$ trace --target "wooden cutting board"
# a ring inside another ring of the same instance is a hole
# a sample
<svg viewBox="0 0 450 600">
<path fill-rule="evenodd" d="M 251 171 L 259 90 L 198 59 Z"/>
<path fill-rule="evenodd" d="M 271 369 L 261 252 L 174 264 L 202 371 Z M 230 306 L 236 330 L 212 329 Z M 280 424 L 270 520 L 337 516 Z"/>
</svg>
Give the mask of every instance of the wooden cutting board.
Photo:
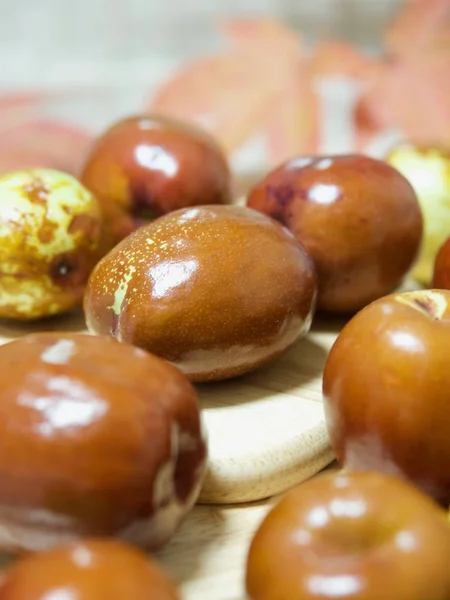
<svg viewBox="0 0 450 600">
<path fill-rule="evenodd" d="M 237 379 L 219 383 L 197 385 L 209 441 L 209 466 L 200 501 L 218 504 L 255 501 L 277 494 L 318 472 L 332 460 L 324 422 L 321 399 L 321 374 L 328 351 L 336 334 L 318 323 L 307 337 L 299 342 L 279 360 L 255 372 Z M 0 344 L 32 332 L 46 330 L 85 331 L 82 314 L 74 314 L 69 317 L 54 319 L 28 325 L 0 322 Z"/>
</svg>

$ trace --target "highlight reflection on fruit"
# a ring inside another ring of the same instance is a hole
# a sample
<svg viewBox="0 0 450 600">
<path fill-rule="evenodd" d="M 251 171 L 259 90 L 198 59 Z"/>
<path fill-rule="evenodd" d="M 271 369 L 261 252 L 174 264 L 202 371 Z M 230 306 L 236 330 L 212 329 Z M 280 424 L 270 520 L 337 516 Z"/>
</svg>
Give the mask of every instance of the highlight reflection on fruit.
<svg viewBox="0 0 450 600">
<path fill-rule="evenodd" d="M 0 513 L 2 517 L 0 531 L 0 549 L 8 551 L 39 551 L 65 542 L 90 536 L 117 537 L 150 550 L 160 547 L 171 537 L 197 500 L 205 471 L 206 447 L 195 390 L 178 370 L 158 358 L 125 343 L 119 343 L 107 337 L 73 333 L 54 332 L 30 334 L 0 347 Z"/>
<path fill-rule="evenodd" d="M 111 250 L 96 266 L 92 273 L 85 293 L 84 306 L 87 328 L 92 333 L 109 335 L 147 350 L 173 363 L 193 381 L 226 379 L 251 371 L 276 358 L 308 332 L 313 318 L 317 290 L 314 265 L 304 249 L 285 228 L 266 216 L 244 207 L 232 206 L 208 206 L 178 210 L 140 228 Z"/>
<path fill-rule="evenodd" d="M 329 312 L 340 313 L 355 312 L 370 302 L 395 290 L 414 263 L 420 247 L 422 232 L 422 215 L 412 186 L 400 173 L 385 162 L 361 155 L 299 157 L 288 161 L 268 174 L 249 193 L 247 205 L 276 219 L 288 228 L 305 248 L 315 263 L 318 274 L 318 309 Z"/>
<path fill-rule="evenodd" d="M 357 469 L 373 469 L 404 476 L 446 507 L 450 506 L 450 376 L 449 359 L 450 337 L 450 290 L 423 290 L 387 296 L 369 305 L 355 316 L 342 330 L 331 350 L 324 369 L 323 386 L 325 415 L 332 446 L 340 463 L 346 467 Z"/>
<path fill-rule="evenodd" d="M 418 490 L 397 478 L 374 472 L 362 472 L 352 471 L 318 476 L 288 492 L 268 514 L 256 532 L 249 551 L 246 574 L 247 593 L 250 600 L 415 600 L 447 600 L 450 596 L 450 529 L 445 511 Z"/>
<path fill-rule="evenodd" d="M 409 180 L 416 192 L 421 206 L 424 220 L 424 236 L 420 256 L 412 272 L 413 277 L 422 284 L 428 286 L 431 282 L 435 257 L 440 247 L 450 235 L 450 152 L 430 147 L 419 148 L 411 145 L 400 145 L 391 151 L 387 158 L 388 162 L 402 173 Z"/>
<path fill-rule="evenodd" d="M 230 174 L 226 157 L 211 135 L 197 126 L 188 124 L 176 119 L 152 114 L 144 114 L 124 119 L 114 124 L 95 141 L 82 170 L 81 180 L 98 198 L 104 212 L 106 244 L 112 247 L 141 224 L 174 210 L 196 205 L 228 203 L 231 199 Z"/>
<path fill-rule="evenodd" d="M 179 600 L 180 597 L 174 584 L 161 567 L 144 553 L 121 542 L 98 539 L 88 539 L 56 547 L 50 550 L 28 556 L 8 567 L 0 576 L 0 600 Z"/>
</svg>

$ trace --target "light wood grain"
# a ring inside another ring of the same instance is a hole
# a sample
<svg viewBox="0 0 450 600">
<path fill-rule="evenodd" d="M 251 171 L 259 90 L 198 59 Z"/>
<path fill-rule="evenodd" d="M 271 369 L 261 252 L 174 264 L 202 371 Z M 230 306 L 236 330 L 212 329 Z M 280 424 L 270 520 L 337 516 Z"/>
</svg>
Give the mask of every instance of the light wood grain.
<svg viewBox="0 0 450 600">
<path fill-rule="evenodd" d="M 319 471 L 332 460 L 324 419 L 321 400 L 321 375 L 328 351 L 335 336 L 327 332 L 313 331 L 280 359 L 268 366 L 236 380 L 200 387 L 200 394 L 206 426 L 209 436 L 209 466 L 201 497 L 201 502 L 224 503 L 254 501 L 280 493 Z"/>
</svg>

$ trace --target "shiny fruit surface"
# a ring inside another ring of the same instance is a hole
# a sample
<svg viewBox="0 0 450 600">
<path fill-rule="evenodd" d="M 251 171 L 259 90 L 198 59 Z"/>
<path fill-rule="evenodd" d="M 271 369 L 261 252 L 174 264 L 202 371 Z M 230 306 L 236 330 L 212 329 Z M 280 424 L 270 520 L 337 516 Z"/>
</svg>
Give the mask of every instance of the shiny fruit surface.
<svg viewBox="0 0 450 600">
<path fill-rule="evenodd" d="M 230 206 L 208 206 L 180 210 L 164 216 L 137 230 L 100 261 L 91 275 L 84 302 L 87 327 L 91 332 L 109 335 L 143 348 L 175 364 L 191 379 L 198 381 L 229 378 L 251 370 L 278 356 L 309 330 L 315 305 L 316 283 L 314 267 L 306 252 L 286 229 L 268 217 L 244 207 Z"/>
<path fill-rule="evenodd" d="M 331 350 L 324 369 L 323 384 L 325 415 L 332 446 L 339 461 L 348 468 L 380 470 L 405 477 L 447 507 L 450 505 L 450 372 L 448 360 L 450 343 L 450 291 L 426 290 L 391 295 L 374 302 L 359 313 L 344 327 Z"/>
<path fill-rule="evenodd" d="M 450 235 L 450 152 L 441 149 L 430 147 L 417 147 L 406 144 L 402 144 L 392 150 L 387 158 L 388 162 L 400 171 L 412 184 L 418 197 L 424 220 L 424 229 L 423 242 L 418 260 L 413 269 L 412 274 L 418 282 L 426 286 L 430 285 L 433 273 L 433 265 L 439 248 Z"/>
<path fill-rule="evenodd" d="M 174 584 L 158 565 L 141 552 L 120 542 L 88 539 L 57 547 L 19 560 L 0 575 L 0 600 L 165 600 L 180 600 L 179 595 Z"/>
<path fill-rule="evenodd" d="M 344 600 L 448 600 L 450 596 L 450 531 L 445 511 L 413 487 L 399 479 L 373 472 L 354 472 L 320 475 L 288 492 L 268 514 L 257 531 L 251 544 L 247 563 L 246 586 L 249 600 L 329 600 L 338 598 Z"/>
<path fill-rule="evenodd" d="M 101 232 L 101 215 L 98 203 L 91 193 L 69 174 L 49 169 L 31 169 L 0 175 L 0 317 L 21 320 L 31 320 L 67 312 L 81 303 L 88 276 L 99 257 L 99 247 Z"/>
<path fill-rule="evenodd" d="M 198 127 L 164 116 L 151 114 L 129 117 L 113 125 L 96 140 L 82 170 L 81 180 L 99 199 L 105 216 L 108 242 L 111 247 L 139 226 L 146 222 L 171 211 L 195 205 L 228 203 L 231 199 L 230 174 L 226 158 L 214 139 L 209 134 Z"/>
<path fill-rule="evenodd" d="M 432 285 L 434 288 L 445 289 L 450 289 L 450 239 L 449 237 L 440 248 L 436 256 L 433 273 L 433 280 Z"/>
<path fill-rule="evenodd" d="M 247 205 L 272 217 L 288 227 L 314 260 L 318 274 L 318 309 L 336 313 L 352 313 L 379 297 L 391 292 L 397 287 L 413 264 L 420 247 L 422 232 L 422 217 L 415 193 L 408 181 L 397 171 L 385 162 L 361 155 L 303 157 L 290 160 L 273 171 L 252 189 L 247 200 Z"/>
<path fill-rule="evenodd" d="M 195 390 L 178 370 L 156 357 L 107 337 L 62 332 L 30 334 L 0 347 L 0 548 L 12 551 L 41 550 L 59 543 L 88 536 L 118 536 L 137 545 L 151 549 L 161 546 L 169 539 L 197 499 L 205 470 L 206 452 Z"/>
</svg>

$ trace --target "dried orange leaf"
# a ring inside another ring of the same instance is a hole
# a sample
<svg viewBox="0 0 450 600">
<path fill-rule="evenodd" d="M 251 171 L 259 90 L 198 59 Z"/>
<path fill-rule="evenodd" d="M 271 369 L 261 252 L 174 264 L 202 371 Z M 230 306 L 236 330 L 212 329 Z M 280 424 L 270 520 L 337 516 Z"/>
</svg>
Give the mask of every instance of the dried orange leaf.
<svg viewBox="0 0 450 600">
<path fill-rule="evenodd" d="M 356 151 L 363 152 L 376 136 L 393 125 L 393 114 L 390 106 L 386 101 L 384 90 L 387 81 L 389 77 L 389 67 L 387 63 L 383 61 L 373 63 L 370 71 L 367 75 L 362 91 L 357 101 L 354 106 L 353 116 L 354 124 L 354 142 Z"/>
<path fill-rule="evenodd" d="M 254 133 L 260 128 L 267 119 L 280 91 L 284 88 L 290 67 L 290 62 L 278 57 L 275 52 L 269 57 L 246 50 L 238 50 L 226 55 L 221 55 L 201 60 L 187 66 L 160 88 L 148 106 L 152 110 L 172 115 L 185 120 L 198 123 L 211 131 L 226 151 L 230 153 L 239 147 Z"/>
<path fill-rule="evenodd" d="M 13 107 L 28 105 L 32 104 L 33 105 L 42 100 L 46 97 L 46 94 L 37 92 L 33 93 L 29 92 L 13 92 L 9 93 L 4 93 L 0 94 L 0 110 Z"/>
<path fill-rule="evenodd" d="M 224 21 L 222 25 L 222 31 L 226 38 L 231 44 L 257 51 L 261 51 L 261 47 L 264 46 L 266 50 L 274 52 L 278 55 L 282 52 L 289 54 L 297 60 L 301 49 L 301 39 L 299 35 L 279 21 L 271 18 L 239 18 Z"/>
<path fill-rule="evenodd" d="M 370 94 L 364 94 L 358 100 L 354 108 L 354 149 L 358 152 L 364 152 L 375 137 L 387 128 L 391 123 L 392 119 L 385 119 L 380 117 L 379 108 L 377 98 Z"/>
<path fill-rule="evenodd" d="M 367 71 L 371 68 L 373 60 L 365 55 L 355 47 L 348 43 L 337 41 L 323 41 L 318 43 L 311 58 L 312 68 L 315 77 L 319 77 L 323 78 L 330 77 L 338 77 L 359 78 L 367 75 Z"/>
<path fill-rule="evenodd" d="M 400 130 L 413 142 L 422 143 L 450 144 L 450 81 L 448 77 L 450 70 L 450 55 L 443 53 L 439 55 L 424 53 L 421 57 L 415 56 L 399 58 L 386 62 L 383 68 L 361 96 L 355 114 L 355 121 L 360 147 L 372 137 L 387 127 L 394 127 Z"/>
<path fill-rule="evenodd" d="M 18 93 L 13 92 L 0 94 L 0 132 L 5 127 L 10 127 L 14 124 L 19 124 L 25 119 L 29 118 L 35 113 L 39 106 L 39 103 L 47 96 L 43 93 L 30 93 L 26 92 Z"/>
<path fill-rule="evenodd" d="M 296 68 L 300 50 L 300 42 L 298 36 L 276 21 L 269 19 L 241 19 L 224 22 L 223 32 L 232 45 L 231 51 L 196 61 L 184 67 L 160 88 L 149 103 L 147 108 L 202 125 L 213 133 L 226 152 L 231 153 L 237 149 L 266 124 L 278 99 Z"/>
<path fill-rule="evenodd" d="M 393 122 L 413 141 L 419 143 L 434 143 L 450 145 L 450 80 L 448 76 L 450 72 L 450 55 L 436 60 L 419 60 L 413 58 L 395 62 L 389 69 L 383 88 L 385 100 L 392 114 Z"/>
<path fill-rule="evenodd" d="M 424 47 L 437 44 L 442 46 L 441 33 L 448 42 L 450 42 L 449 30 L 450 26 L 450 2 L 446 0 L 412 0 L 406 2 L 388 28 L 385 35 L 385 43 L 389 50 L 398 53 L 408 53 L 420 52 Z"/>
<path fill-rule="evenodd" d="M 51 167 L 77 175 L 91 142 L 91 136 L 78 128 L 52 120 L 36 119 L 9 126 L 0 130 L 0 171 L 4 172 L 8 170 L 23 168 L 28 168 L 32 166 Z"/>
<path fill-rule="evenodd" d="M 319 106 L 318 97 L 315 91 L 310 73 L 306 65 L 299 65 L 296 71 L 292 76 L 284 89 L 276 106 L 267 128 L 267 144 L 270 163 L 276 165 L 290 158 L 304 154 L 318 153 L 319 147 Z"/>
</svg>

